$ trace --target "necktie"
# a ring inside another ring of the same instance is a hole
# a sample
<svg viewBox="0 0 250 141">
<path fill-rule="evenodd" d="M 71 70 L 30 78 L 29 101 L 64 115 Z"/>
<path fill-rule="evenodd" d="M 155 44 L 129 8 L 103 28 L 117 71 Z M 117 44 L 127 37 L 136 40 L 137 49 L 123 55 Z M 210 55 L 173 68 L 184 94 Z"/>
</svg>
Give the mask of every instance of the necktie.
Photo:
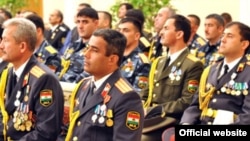
<svg viewBox="0 0 250 141">
<path fill-rule="evenodd" d="M 12 92 L 16 85 L 17 81 L 17 77 L 15 73 L 13 72 L 11 80 L 11 89 L 10 92 L 11 90 L 10 94 Z"/>
<path fill-rule="evenodd" d="M 85 102 L 86 103 L 84 104 L 85 106 L 87 102 L 88 104 L 89 99 L 92 97 L 94 93 L 95 85 L 93 81 L 91 81 L 89 85 L 89 90 L 86 97 Z"/>
<path fill-rule="evenodd" d="M 226 74 L 228 73 L 228 69 L 229 69 L 228 65 L 225 65 L 223 66 L 224 70 L 223 70 L 223 73 L 222 72 L 220 73 L 220 77 L 218 77 L 218 80 L 220 80 Z M 222 70 L 221 70 L 222 71 Z"/>
<path fill-rule="evenodd" d="M 170 58 L 169 56 L 167 59 L 163 70 L 165 70 L 168 66 L 169 64 L 171 59 Z"/>
<path fill-rule="evenodd" d="M 224 71 L 222 76 L 226 74 L 227 73 L 229 68 L 228 65 L 224 65 Z"/>
</svg>

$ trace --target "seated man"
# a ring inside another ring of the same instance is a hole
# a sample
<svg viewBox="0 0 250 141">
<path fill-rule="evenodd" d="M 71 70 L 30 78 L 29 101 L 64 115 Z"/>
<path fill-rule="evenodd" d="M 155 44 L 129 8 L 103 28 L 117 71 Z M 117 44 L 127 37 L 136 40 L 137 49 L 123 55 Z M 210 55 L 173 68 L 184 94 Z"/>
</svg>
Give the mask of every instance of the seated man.
<svg viewBox="0 0 250 141">
<path fill-rule="evenodd" d="M 200 77 L 203 70 L 203 64 L 189 52 L 187 45 L 191 32 L 191 28 L 188 19 L 181 15 L 175 15 L 168 18 L 163 28 L 160 33 L 161 35 L 161 44 L 168 47 L 168 52 L 167 56 L 163 56 L 156 59 L 152 64 L 149 77 L 149 85 L 142 93 L 142 100 L 144 101 L 145 115 L 145 120 L 142 139 L 144 141 L 152 141 L 161 140 L 161 136 L 162 132 L 167 126 L 171 126 L 174 124 L 178 124 L 181 117 L 184 111 L 189 105 L 191 102 L 193 95 L 198 88 Z"/>
<path fill-rule="evenodd" d="M 223 35 L 221 39 L 221 44 L 218 52 L 224 55 L 225 57 L 223 60 L 213 65 L 208 66 L 204 71 L 201 77 L 201 81 L 199 91 L 194 97 L 193 101 L 189 107 L 185 110 L 180 122 L 180 124 L 185 125 L 250 125 L 250 103 L 249 105 L 250 94 L 249 96 L 250 90 L 249 86 L 250 80 L 250 75 L 248 75 L 250 68 L 249 61 L 250 63 L 250 55 L 246 53 L 249 48 L 250 44 L 250 27 L 242 23 L 238 22 L 232 22 L 227 24 Z M 167 134 L 174 128 L 165 132 Z"/>
</svg>

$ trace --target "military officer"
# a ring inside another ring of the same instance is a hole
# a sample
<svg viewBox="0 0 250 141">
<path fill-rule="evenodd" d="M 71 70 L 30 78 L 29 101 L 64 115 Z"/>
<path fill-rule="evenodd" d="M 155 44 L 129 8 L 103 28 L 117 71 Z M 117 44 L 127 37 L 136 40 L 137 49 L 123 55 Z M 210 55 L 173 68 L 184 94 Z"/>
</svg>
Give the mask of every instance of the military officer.
<svg viewBox="0 0 250 141">
<path fill-rule="evenodd" d="M 160 41 L 161 39 L 160 35 L 160 31 L 161 31 L 166 20 L 171 16 L 176 14 L 176 13 L 175 9 L 172 8 L 167 6 L 163 6 L 165 7 L 160 8 L 154 20 L 154 29 L 156 33 L 156 34 L 152 39 L 150 48 L 148 56 L 151 62 L 158 57 L 164 55 L 166 55 L 166 47 L 163 47 Z"/>
<path fill-rule="evenodd" d="M 206 44 L 200 48 L 199 47 L 198 52 L 194 53 L 204 64 L 205 68 L 206 67 L 209 65 L 221 60 L 223 57 L 224 56 L 218 53 L 218 49 L 220 45 L 220 41 L 222 34 L 224 30 L 224 23 L 223 19 L 220 15 L 216 14 L 210 14 L 206 17 L 205 22 L 205 35 L 207 40 L 208 40 Z"/>
<path fill-rule="evenodd" d="M 49 44 L 47 40 L 44 37 L 44 31 L 45 29 L 43 21 L 41 17 L 35 14 L 31 14 L 24 18 L 26 18 L 30 20 L 36 25 L 37 30 L 37 39 L 36 48 L 34 54 L 40 62 L 41 62 L 48 66 L 51 70 L 57 74 L 59 74 L 62 68 L 61 62 L 61 58 L 57 50 Z"/>
<path fill-rule="evenodd" d="M 191 54 L 194 51 L 198 52 L 197 51 L 198 49 L 206 44 L 206 40 L 204 38 L 197 34 L 198 29 L 200 25 L 200 19 L 197 15 L 193 14 L 190 14 L 186 17 L 189 19 L 191 27 L 191 34 L 188 44 L 189 50 L 190 48 Z"/>
<path fill-rule="evenodd" d="M 0 45 L 0 49 L 4 52 L 2 59 L 5 61 L 9 62 L 14 66 L 9 68 L 8 77 L 4 84 L 6 84 L 5 97 L 5 109 L 1 109 L 1 126 L 0 139 L 17 140 L 22 141 L 33 140 L 42 141 L 55 140 L 61 130 L 63 113 L 64 100 L 63 97 L 63 92 L 59 82 L 56 76 L 49 68 L 38 62 L 33 54 L 37 38 L 36 35 L 36 27 L 32 22 L 24 18 L 13 18 L 3 23 L 4 30 L 2 35 L 3 39 Z M 1 84 L 4 82 L 1 77 Z"/>
<path fill-rule="evenodd" d="M 68 82 L 75 83 L 79 82 L 82 78 L 89 76 L 89 74 L 88 73 L 84 71 L 83 66 L 84 62 L 84 58 L 83 56 L 84 50 L 92 34 L 98 27 L 98 14 L 96 10 L 92 8 L 88 7 L 81 9 L 77 14 L 77 25 L 78 33 L 80 37 L 80 39 L 79 39 L 69 46 L 67 50 L 66 50 L 62 60 L 63 68 L 59 76 L 60 80 L 63 81 Z"/>
<path fill-rule="evenodd" d="M 141 22 L 141 26 L 142 30 L 141 36 L 139 42 L 139 47 L 148 58 L 149 48 L 150 50 L 150 44 L 151 46 L 149 39 L 153 38 L 152 37 L 152 35 L 150 31 L 150 30 L 145 29 L 144 26 L 145 19 L 144 15 L 142 11 L 138 9 L 131 9 L 127 10 L 127 11 L 125 15 L 125 17 L 131 17 L 135 18 Z"/>
<path fill-rule="evenodd" d="M 139 40 L 141 36 L 141 26 L 140 22 L 136 19 L 131 17 L 122 18 L 118 25 L 118 30 L 126 37 L 127 41 L 126 48 L 125 48 L 123 61 L 120 66 L 122 75 L 132 84 L 135 89 L 139 92 L 146 87 L 148 81 L 148 77 L 149 71 L 151 66 L 150 65 L 149 59 L 147 57 L 139 47 Z"/>
<path fill-rule="evenodd" d="M 203 65 L 197 58 L 190 54 L 187 45 L 191 32 L 191 28 L 188 19 L 181 15 L 177 14 L 168 18 L 161 32 L 161 41 L 162 45 L 167 46 L 169 50 L 167 55 L 160 57 L 153 62 L 150 70 L 148 87 L 142 91 L 141 95 L 144 102 L 145 118 L 145 125 L 143 129 L 143 133 L 142 140 L 149 141 L 161 140 L 161 135 L 164 128 L 173 124 L 178 124 L 184 110 L 188 107 L 191 102 L 194 93 L 197 91 L 201 74 L 203 70 Z M 147 123 L 152 121 L 151 125 Z M 157 121 L 151 120 L 155 118 Z"/>
<path fill-rule="evenodd" d="M 93 76 L 84 79 L 79 83 L 71 97 L 70 114 L 70 123 L 65 141 L 73 140 L 98 141 L 123 141 L 127 140 L 132 141 L 140 141 L 143 124 L 143 110 L 141 101 L 139 96 L 130 84 L 121 75 L 119 68 L 122 61 L 123 54 L 126 44 L 126 38 L 120 33 L 115 30 L 109 29 L 99 29 L 94 32 L 89 42 L 89 46 L 84 54 L 85 62 L 84 69 Z"/>
<path fill-rule="evenodd" d="M 221 39 L 221 44 L 218 52 L 224 55 L 225 57 L 222 61 L 210 66 L 205 69 L 202 75 L 201 80 L 199 91 L 199 94 L 196 94 L 194 100 L 190 106 L 186 109 L 181 120 L 181 124 L 222 124 L 224 125 L 231 124 L 250 125 L 250 107 L 249 103 L 250 99 L 250 88 L 249 90 L 250 77 L 248 74 L 250 70 L 250 58 L 248 54 L 246 54 L 248 48 L 250 44 L 250 28 L 246 25 L 242 23 L 238 22 L 230 22 L 226 27 L 223 35 Z"/>
<path fill-rule="evenodd" d="M 70 28 L 66 25 L 63 22 L 63 15 L 61 11 L 56 9 L 57 10 L 52 11 L 51 15 L 50 13 L 49 21 L 52 26 L 51 29 L 45 31 L 44 36 L 45 34 L 45 37 L 51 45 L 57 49 L 57 51 L 61 51 L 60 50 L 63 46 L 64 42 L 68 32 L 70 31 Z"/>
</svg>

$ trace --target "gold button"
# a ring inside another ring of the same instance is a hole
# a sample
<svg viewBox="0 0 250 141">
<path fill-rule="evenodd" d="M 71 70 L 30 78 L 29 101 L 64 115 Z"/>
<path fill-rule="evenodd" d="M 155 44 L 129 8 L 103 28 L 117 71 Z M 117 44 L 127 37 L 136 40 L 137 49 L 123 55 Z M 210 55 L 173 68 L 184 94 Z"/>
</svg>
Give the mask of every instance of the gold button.
<svg viewBox="0 0 250 141">
<path fill-rule="evenodd" d="M 213 99 L 212 101 L 213 103 L 217 102 L 217 99 Z"/>
<path fill-rule="evenodd" d="M 156 94 L 153 94 L 153 98 L 157 97 L 156 96 Z"/>
<path fill-rule="evenodd" d="M 155 83 L 157 84 L 154 86 L 158 87 L 159 85 L 159 83 Z"/>
<path fill-rule="evenodd" d="M 206 124 L 211 125 L 212 125 L 212 122 L 209 122 Z"/>
<path fill-rule="evenodd" d="M 78 137 L 74 136 L 76 137 L 73 137 L 73 141 L 78 141 Z"/>
<path fill-rule="evenodd" d="M 79 120 L 77 123 L 77 126 L 80 126 L 81 124 L 81 122 Z"/>
<path fill-rule="evenodd" d="M 210 107 L 208 110 L 207 108 L 207 116 L 212 117 L 213 115 L 213 111 Z"/>
</svg>

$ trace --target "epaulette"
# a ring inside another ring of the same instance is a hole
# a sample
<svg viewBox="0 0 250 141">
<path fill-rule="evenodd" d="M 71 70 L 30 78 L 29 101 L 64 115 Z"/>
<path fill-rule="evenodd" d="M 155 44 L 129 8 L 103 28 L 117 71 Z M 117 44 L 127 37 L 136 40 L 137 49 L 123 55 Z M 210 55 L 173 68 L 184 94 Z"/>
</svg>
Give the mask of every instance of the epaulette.
<svg viewBox="0 0 250 141">
<path fill-rule="evenodd" d="M 50 53 L 52 54 L 56 54 L 57 52 L 57 50 L 51 46 L 46 46 L 45 49 L 46 50 Z"/>
<path fill-rule="evenodd" d="M 63 27 L 61 26 L 60 26 L 59 29 L 64 32 L 67 30 Z"/>
<path fill-rule="evenodd" d="M 139 53 L 139 56 L 143 63 L 150 63 L 148 58 L 147 57 L 144 53 Z"/>
<path fill-rule="evenodd" d="M 247 60 L 246 63 L 248 65 L 250 65 L 250 54 L 246 54 L 245 56 Z"/>
<path fill-rule="evenodd" d="M 142 36 L 141 38 L 140 36 L 140 40 L 145 47 L 148 48 L 150 47 L 150 43 L 146 38 Z"/>
<path fill-rule="evenodd" d="M 143 31 L 148 33 L 152 32 L 148 29 L 144 28 Z"/>
<path fill-rule="evenodd" d="M 9 68 L 13 66 L 13 64 L 12 63 L 8 63 L 7 68 Z"/>
<path fill-rule="evenodd" d="M 133 90 L 132 87 L 128 84 L 129 83 L 124 80 L 125 79 L 120 78 L 115 84 L 116 87 L 124 94 L 128 92 Z"/>
<path fill-rule="evenodd" d="M 202 46 L 206 44 L 206 42 L 200 37 L 197 38 L 198 43 Z"/>
<path fill-rule="evenodd" d="M 32 67 L 31 71 L 30 71 L 32 75 L 33 75 L 38 78 L 46 72 L 40 68 L 41 67 L 35 66 L 33 67 Z"/>
<path fill-rule="evenodd" d="M 194 56 L 194 55 L 190 53 L 191 54 L 186 55 L 188 56 L 186 57 L 194 62 L 196 62 L 200 60 Z"/>
</svg>

